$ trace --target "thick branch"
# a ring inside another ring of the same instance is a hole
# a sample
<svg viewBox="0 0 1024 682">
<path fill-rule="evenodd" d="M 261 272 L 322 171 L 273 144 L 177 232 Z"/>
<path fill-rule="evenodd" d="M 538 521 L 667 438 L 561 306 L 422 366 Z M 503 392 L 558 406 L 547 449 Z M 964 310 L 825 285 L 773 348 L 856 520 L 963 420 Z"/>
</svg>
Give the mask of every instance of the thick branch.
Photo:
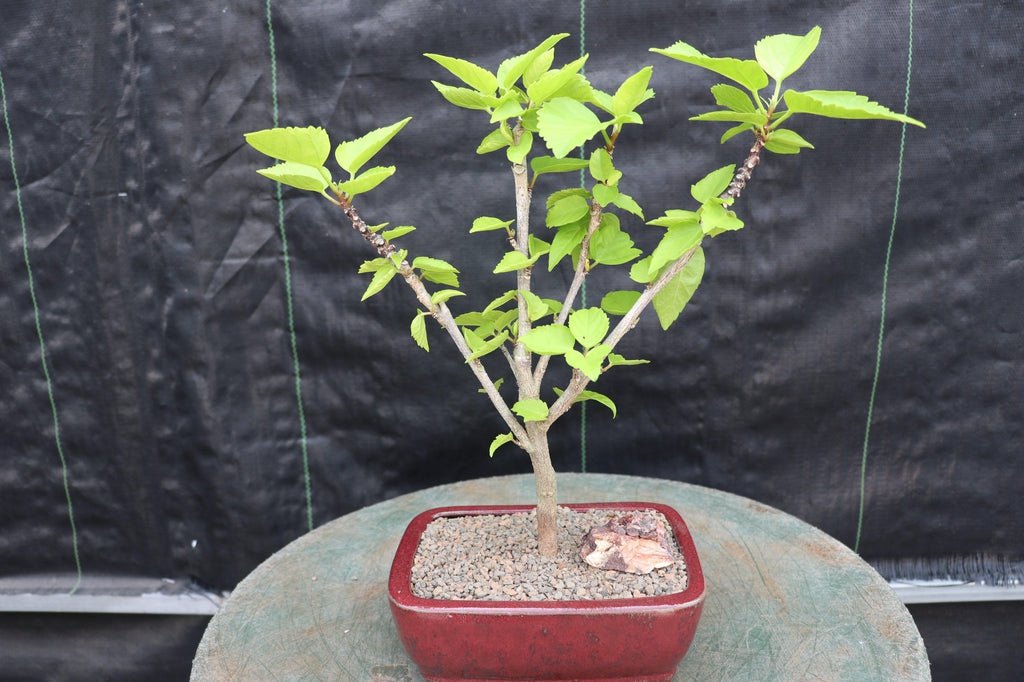
<svg viewBox="0 0 1024 682">
<path fill-rule="evenodd" d="M 685 253 L 668 267 L 655 282 L 648 286 L 603 342 L 613 350 L 625 335 L 636 326 L 642 313 L 660 291 L 685 268 L 699 247 L 700 243 Z M 757 134 L 755 142 L 747 157 L 727 189 L 720 195 L 721 199 L 733 201 L 739 197 L 760 160 L 760 153 L 764 145 L 763 138 Z M 571 380 L 563 393 L 550 408 L 548 418 L 545 423 L 548 427 L 569 409 L 578 396 L 590 382 L 589 378 L 578 370 L 574 370 Z"/>
<path fill-rule="evenodd" d="M 499 414 L 509 427 L 512 433 L 521 446 L 528 447 L 530 440 L 526 431 L 512 412 L 498 391 L 483 365 L 478 359 L 469 360 L 472 353 L 459 329 L 450 311 L 444 303 L 433 304 L 423 282 L 415 273 L 408 261 L 403 260 L 399 266 L 399 273 L 413 291 L 418 301 L 431 314 L 450 336 Z M 372 232 L 350 203 L 343 201 L 341 205 L 342 210 L 352 223 L 352 227 L 375 249 L 381 257 L 390 258 L 397 250 L 394 245 L 387 242 L 379 235 Z"/>
<path fill-rule="evenodd" d="M 600 225 L 602 209 L 599 203 L 595 201 L 591 202 L 590 220 L 586 234 L 581 244 L 579 259 L 573 278 L 564 300 L 562 308 L 553 324 L 561 325 L 565 324 L 576 297 L 589 271 L 587 270 L 590 240 Z M 538 361 L 534 374 L 534 382 L 539 387 L 548 366 L 551 356 L 542 356 Z"/>
</svg>

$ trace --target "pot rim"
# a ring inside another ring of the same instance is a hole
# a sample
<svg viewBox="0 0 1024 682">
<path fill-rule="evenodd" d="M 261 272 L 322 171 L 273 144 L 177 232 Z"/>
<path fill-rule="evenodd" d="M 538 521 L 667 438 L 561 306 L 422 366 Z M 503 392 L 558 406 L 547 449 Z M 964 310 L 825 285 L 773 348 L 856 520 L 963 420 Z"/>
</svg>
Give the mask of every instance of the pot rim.
<svg viewBox="0 0 1024 682">
<path fill-rule="evenodd" d="M 437 507 L 418 514 L 409 524 L 400 542 L 392 565 L 388 583 L 389 600 L 398 608 L 426 613 L 461 613 L 482 615 L 507 613 L 511 611 L 524 615 L 579 614 L 581 610 L 594 613 L 626 613 L 638 610 L 651 611 L 675 611 L 681 608 L 691 608 L 703 602 L 706 591 L 704 578 L 692 536 L 681 516 L 676 510 L 665 504 L 642 501 L 617 502 L 566 503 L 559 506 L 577 510 L 604 509 L 627 510 L 651 509 L 663 514 L 671 527 L 686 566 L 688 581 L 685 591 L 661 596 L 592 600 L 503 601 L 433 599 L 414 596 L 411 587 L 412 564 L 417 551 L 420 537 L 428 524 L 437 518 L 473 515 L 497 515 L 528 512 L 537 505 L 470 505 Z"/>
</svg>

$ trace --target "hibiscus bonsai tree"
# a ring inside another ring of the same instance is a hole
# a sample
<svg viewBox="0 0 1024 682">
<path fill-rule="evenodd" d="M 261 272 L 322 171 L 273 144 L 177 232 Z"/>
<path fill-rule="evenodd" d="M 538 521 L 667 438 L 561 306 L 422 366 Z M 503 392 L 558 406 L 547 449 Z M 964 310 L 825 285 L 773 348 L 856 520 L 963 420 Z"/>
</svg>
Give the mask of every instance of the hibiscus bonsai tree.
<svg viewBox="0 0 1024 682">
<path fill-rule="evenodd" d="M 651 65 L 641 68 L 610 92 L 596 88 L 583 74 L 588 55 L 554 68 L 555 46 L 569 34 L 552 35 L 528 52 L 504 60 L 494 72 L 458 57 L 425 54 L 461 83 L 457 86 L 432 82 L 444 99 L 455 106 L 476 111 L 491 128 L 475 150 L 511 167 L 515 215 L 477 217 L 468 232 L 506 240 L 510 248 L 492 269 L 496 276 L 515 279 L 514 286 L 479 310 L 452 311 L 463 292 L 456 265 L 424 255 L 413 257 L 398 241 L 415 227 L 370 225 L 359 210 L 358 198 L 395 174 L 395 166 L 366 166 L 409 121 L 410 117 L 337 145 L 333 157 L 344 174 L 339 180 L 325 165 L 333 149 L 326 130 L 318 127 L 275 128 L 246 134 L 248 144 L 280 163 L 257 172 L 279 183 L 323 195 L 376 254 L 358 269 L 370 277 L 364 301 L 398 278 L 412 290 L 417 307 L 409 328 L 414 342 L 428 352 L 427 323 L 436 323 L 447 333 L 509 430 L 492 440 L 489 453 L 508 443 L 528 453 L 536 479 L 538 547 L 542 556 L 556 553 L 556 477 L 549 454 L 548 431 L 575 403 L 594 400 L 616 413 L 614 401 L 590 387 L 613 368 L 647 363 L 614 352 L 650 306 L 665 331 L 675 322 L 700 283 L 705 270 L 705 241 L 745 226 L 733 208 L 765 153 L 794 154 L 814 147 L 791 127 L 801 114 L 850 119 L 879 119 L 924 125 L 850 91 L 782 89 L 784 81 L 801 67 L 819 44 L 818 26 L 805 35 L 773 35 L 756 42 L 753 59 L 707 56 L 683 41 L 651 52 L 714 72 L 728 82 L 710 87 L 717 108 L 690 120 L 730 123 L 720 141 L 739 135 L 752 136 L 752 147 L 739 166 L 727 165 L 712 171 L 690 186 L 690 202 L 647 221 L 615 164 L 616 152 L 629 127 L 644 124 L 639 109 L 654 96 Z M 582 284 L 597 271 L 626 267 L 635 288 L 605 292 L 599 306 L 575 307 Z M 547 192 L 543 212 L 530 212 L 540 176 L 573 173 L 584 171 L 590 182 Z M 568 290 L 557 296 L 539 294 L 534 275 L 563 266 L 574 270 Z M 656 247 L 647 255 L 637 248 L 629 232 L 644 222 L 664 231 Z M 545 385 L 551 359 L 567 365 L 572 376 L 564 386 Z M 506 364 L 516 388 L 506 397 L 491 377 L 496 365 Z M 543 226 L 531 230 L 531 219 L 543 216 Z"/>
</svg>

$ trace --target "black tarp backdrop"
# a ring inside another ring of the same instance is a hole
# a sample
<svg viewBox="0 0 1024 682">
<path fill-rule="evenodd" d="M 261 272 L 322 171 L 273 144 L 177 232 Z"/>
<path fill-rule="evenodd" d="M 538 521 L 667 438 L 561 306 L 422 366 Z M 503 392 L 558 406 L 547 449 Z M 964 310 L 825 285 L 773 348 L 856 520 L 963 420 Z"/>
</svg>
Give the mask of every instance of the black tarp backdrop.
<svg viewBox="0 0 1024 682">
<path fill-rule="evenodd" d="M 273 186 L 253 172 L 265 160 L 242 144 L 241 133 L 272 125 L 273 99 L 265 3 L 2 1 L 0 53 L 31 256 L 85 574 L 169 576 L 228 590 L 264 558 L 306 530 L 303 457 L 287 319 L 284 267 Z M 791 512 L 852 545 L 856 530 L 861 453 L 875 361 L 885 254 L 892 221 L 900 155 L 899 124 L 805 119 L 794 126 L 818 148 L 795 157 L 767 156 L 737 208 L 749 227 L 710 244 L 705 282 L 677 325 L 666 335 L 647 317 L 621 348 L 655 364 L 610 373 L 599 383 L 621 408 L 616 421 L 598 406 L 587 413 L 587 469 L 690 481 L 746 495 Z M 1024 560 L 1024 510 L 1018 502 L 1023 430 L 1021 177 L 1021 5 L 1010 3 L 917 3 L 909 112 L 930 126 L 907 131 L 888 289 L 886 329 L 868 459 L 862 553 L 871 560 L 923 560 L 921 573 L 941 574 L 965 555 Z M 510 174 L 500 155 L 477 157 L 472 150 L 489 128 L 480 114 L 447 106 L 428 82 L 447 75 L 421 52 L 461 55 L 490 67 L 557 31 L 569 31 L 558 59 L 579 54 L 580 3 L 386 1 L 273 3 L 278 100 L 282 125 L 325 125 L 336 142 L 413 114 L 414 120 L 383 155 L 400 172 L 361 202 L 367 221 L 420 226 L 405 241 L 413 253 L 445 258 L 462 269 L 470 306 L 484 304 L 513 281 L 487 274 L 503 253 L 500 239 L 465 233 L 476 215 L 513 216 Z M 315 524 L 403 492 L 453 480 L 528 470 L 526 458 L 508 448 L 489 461 L 486 444 L 504 427 L 436 328 L 428 357 L 406 335 L 414 300 L 398 285 L 360 304 L 366 280 L 354 271 L 371 254 L 326 202 L 286 189 L 283 198 Z M 682 38 L 715 55 L 747 55 L 760 36 L 823 26 L 823 43 L 792 86 L 854 89 L 902 111 L 908 56 L 908 4 L 866 0 L 820 5 L 808 2 L 592 2 L 584 8 L 588 77 L 607 90 L 644 64 L 654 64 L 657 98 L 642 108 L 646 126 L 629 128 L 615 155 L 627 189 L 652 216 L 687 202 L 687 186 L 709 170 L 744 158 L 746 141 L 717 144 L 724 126 L 685 120 L 709 108 L 714 75 L 647 53 Z M 23 253 L 7 143 L 0 166 L 0 336 L 4 463 L 0 470 L 0 576 L 73 572 L 71 536 Z M 552 436 L 558 469 L 581 468 L 579 416 L 566 418 Z M 626 217 L 623 224 L 647 250 L 655 233 Z M 598 276 L 589 284 L 591 305 L 616 281 Z M 565 272 L 539 278 L 541 291 L 557 290 Z M 542 192 L 576 182 L 568 175 L 537 184 Z"/>
</svg>

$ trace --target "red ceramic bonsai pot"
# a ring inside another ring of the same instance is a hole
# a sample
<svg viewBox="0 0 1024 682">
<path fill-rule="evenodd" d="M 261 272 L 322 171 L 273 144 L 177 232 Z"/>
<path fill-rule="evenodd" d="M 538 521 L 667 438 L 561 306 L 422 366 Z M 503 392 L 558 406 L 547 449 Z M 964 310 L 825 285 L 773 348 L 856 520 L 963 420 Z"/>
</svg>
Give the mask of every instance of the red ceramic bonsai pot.
<svg viewBox="0 0 1024 682">
<path fill-rule="evenodd" d="M 692 641 L 702 609 L 705 593 L 704 578 L 692 538 L 681 516 L 670 507 L 650 502 L 565 504 L 572 509 L 657 510 L 667 517 L 687 566 L 688 586 L 684 592 L 658 597 L 577 601 L 474 601 L 428 599 L 412 595 L 411 570 L 422 532 L 432 520 L 444 516 L 523 513 L 533 506 L 474 506 L 437 508 L 421 513 L 410 523 L 398 547 L 389 578 L 390 605 L 403 645 L 426 679 L 435 682 L 464 680 L 605 681 L 670 680 Z"/>
</svg>

